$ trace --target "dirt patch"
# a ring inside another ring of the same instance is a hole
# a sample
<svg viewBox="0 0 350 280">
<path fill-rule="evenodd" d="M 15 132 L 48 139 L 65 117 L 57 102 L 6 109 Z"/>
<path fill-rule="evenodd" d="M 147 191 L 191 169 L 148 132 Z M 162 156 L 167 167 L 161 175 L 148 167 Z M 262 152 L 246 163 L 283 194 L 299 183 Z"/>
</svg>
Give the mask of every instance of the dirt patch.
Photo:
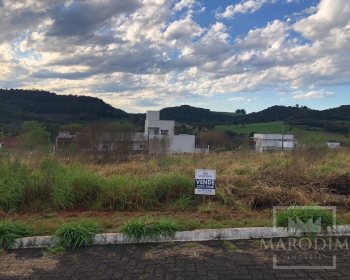
<svg viewBox="0 0 350 280">
<path fill-rule="evenodd" d="M 8 252 L 5 254 L 0 254 L 0 278 L 5 277 L 17 277 L 21 278 L 29 276 L 33 273 L 38 270 L 49 271 L 55 269 L 58 263 L 58 259 L 53 256 L 46 256 L 40 255 L 33 257 L 28 258 L 24 257 L 18 257 L 17 252 Z"/>
</svg>

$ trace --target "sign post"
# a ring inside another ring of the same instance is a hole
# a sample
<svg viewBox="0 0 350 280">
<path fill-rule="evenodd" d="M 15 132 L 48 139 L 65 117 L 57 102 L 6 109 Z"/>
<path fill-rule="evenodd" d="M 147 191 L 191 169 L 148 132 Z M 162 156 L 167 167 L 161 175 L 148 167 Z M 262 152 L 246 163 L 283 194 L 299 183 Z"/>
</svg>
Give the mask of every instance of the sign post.
<svg viewBox="0 0 350 280">
<path fill-rule="evenodd" d="M 196 169 L 195 172 L 195 192 L 193 193 L 200 195 L 215 195 L 216 181 L 216 170 L 200 169 Z"/>
</svg>

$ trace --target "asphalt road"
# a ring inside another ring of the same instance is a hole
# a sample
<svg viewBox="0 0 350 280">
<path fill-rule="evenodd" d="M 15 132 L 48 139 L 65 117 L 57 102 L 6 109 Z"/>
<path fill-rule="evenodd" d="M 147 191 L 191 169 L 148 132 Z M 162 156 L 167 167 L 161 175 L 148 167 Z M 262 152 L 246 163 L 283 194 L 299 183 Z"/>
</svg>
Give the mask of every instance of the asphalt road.
<svg viewBox="0 0 350 280">
<path fill-rule="evenodd" d="M 97 246 L 51 255 L 41 249 L 14 250 L 0 253 L 0 279 L 84 279 L 213 279 L 350 279 L 350 251 L 346 248 L 335 250 L 327 250 L 319 252 L 311 251 L 286 251 L 284 247 L 280 250 L 263 248 L 260 241 L 213 241 L 206 242 L 148 244 Z M 273 257 L 275 253 L 278 265 L 311 265 L 328 266 L 332 264 L 333 256 L 336 256 L 336 269 L 330 269 L 316 268 L 312 269 L 273 269 Z"/>
</svg>

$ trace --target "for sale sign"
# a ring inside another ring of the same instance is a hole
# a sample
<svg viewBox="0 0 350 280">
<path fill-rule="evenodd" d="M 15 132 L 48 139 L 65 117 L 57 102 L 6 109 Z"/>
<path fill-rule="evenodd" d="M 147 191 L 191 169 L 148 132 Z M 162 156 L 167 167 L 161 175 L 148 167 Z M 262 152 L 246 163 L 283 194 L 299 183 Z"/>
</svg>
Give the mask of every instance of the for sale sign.
<svg viewBox="0 0 350 280">
<path fill-rule="evenodd" d="M 195 194 L 204 195 L 215 195 L 216 177 L 216 171 L 214 170 L 200 169 L 196 169 L 195 172 Z"/>
</svg>

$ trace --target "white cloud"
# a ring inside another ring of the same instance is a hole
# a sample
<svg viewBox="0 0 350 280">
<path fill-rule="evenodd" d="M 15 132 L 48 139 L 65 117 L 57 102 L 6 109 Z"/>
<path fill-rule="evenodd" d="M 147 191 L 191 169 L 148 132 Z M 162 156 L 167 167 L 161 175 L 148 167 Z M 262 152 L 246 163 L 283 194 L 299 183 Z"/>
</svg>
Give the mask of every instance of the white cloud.
<svg viewBox="0 0 350 280">
<path fill-rule="evenodd" d="M 175 12 L 176 11 L 180 11 L 186 8 L 192 8 L 196 2 L 196 0 L 182 0 L 178 2 L 177 2 L 174 7 Z"/>
<path fill-rule="evenodd" d="M 292 98 L 295 99 L 311 100 L 316 99 L 321 99 L 335 95 L 335 94 L 336 93 L 323 90 L 318 91 L 314 90 L 306 92 L 297 92 L 293 93 Z"/>
<path fill-rule="evenodd" d="M 335 0 L 332 6 L 328 0 L 322 0 L 312 14 L 302 13 L 301 18 L 290 21 L 275 20 L 235 38 L 231 35 L 235 25 L 218 21 L 207 27 L 197 22 L 192 10 L 194 6 L 200 6 L 197 1 L 152 0 L 136 1 L 138 5 L 124 6 L 116 1 L 94 0 L 95 6 L 101 1 L 105 4 L 98 19 L 87 17 L 79 18 L 89 22 L 89 29 L 66 30 L 67 26 L 56 21 L 54 14 L 60 6 L 59 1 L 11 1 L 7 0 L 0 11 L 1 42 L 0 47 L 0 85 L 11 87 L 32 87 L 66 93 L 97 95 L 114 105 L 132 111 L 142 111 L 142 106 L 170 105 L 185 96 L 207 96 L 239 92 L 240 96 L 234 96 L 231 101 L 242 102 L 251 99 L 243 97 L 243 92 L 276 89 L 293 94 L 291 98 L 320 98 L 330 96 L 330 92 L 313 90 L 334 85 L 350 85 L 350 13 L 348 9 L 350 1 Z M 233 17 L 239 13 L 250 13 L 275 0 L 257 1 L 249 0 L 233 6 Z M 121 5 L 123 12 L 110 13 L 108 4 L 117 9 Z M 309 40 L 305 41 L 295 34 L 294 29 Z M 71 5 L 66 5 L 65 9 L 71 9 Z M 26 20 L 21 22 L 19 16 Z"/>
<path fill-rule="evenodd" d="M 190 42 L 192 38 L 200 36 L 204 31 L 204 29 L 194 22 L 190 16 L 187 16 L 186 18 L 172 22 L 167 28 L 164 33 L 165 38 L 169 40 L 182 41 L 184 42 L 182 43 L 190 43 Z"/>
<path fill-rule="evenodd" d="M 228 101 L 238 102 L 243 103 L 251 102 L 252 100 L 251 98 L 241 97 L 231 97 L 233 98 L 229 98 Z"/>
<path fill-rule="evenodd" d="M 321 39 L 326 36 L 334 28 L 343 28 L 349 23 L 350 15 L 350 0 L 321 0 L 318 6 L 317 12 L 306 18 L 299 20 L 294 26 L 295 30 L 299 32 L 306 38 L 314 40 L 315 39 Z"/>
<path fill-rule="evenodd" d="M 216 17 L 219 18 L 225 18 L 229 19 L 233 18 L 238 14 L 254 13 L 255 12 L 260 9 L 263 5 L 269 2 L 268 0 L 248 0 L 244 1 L 244 0 L 243 1 L 239 3 L 234 5 L 230 5 L 226 7 L 225 11 L 220 13 L 220 12 L 216 13 Z"/>
</svg>

